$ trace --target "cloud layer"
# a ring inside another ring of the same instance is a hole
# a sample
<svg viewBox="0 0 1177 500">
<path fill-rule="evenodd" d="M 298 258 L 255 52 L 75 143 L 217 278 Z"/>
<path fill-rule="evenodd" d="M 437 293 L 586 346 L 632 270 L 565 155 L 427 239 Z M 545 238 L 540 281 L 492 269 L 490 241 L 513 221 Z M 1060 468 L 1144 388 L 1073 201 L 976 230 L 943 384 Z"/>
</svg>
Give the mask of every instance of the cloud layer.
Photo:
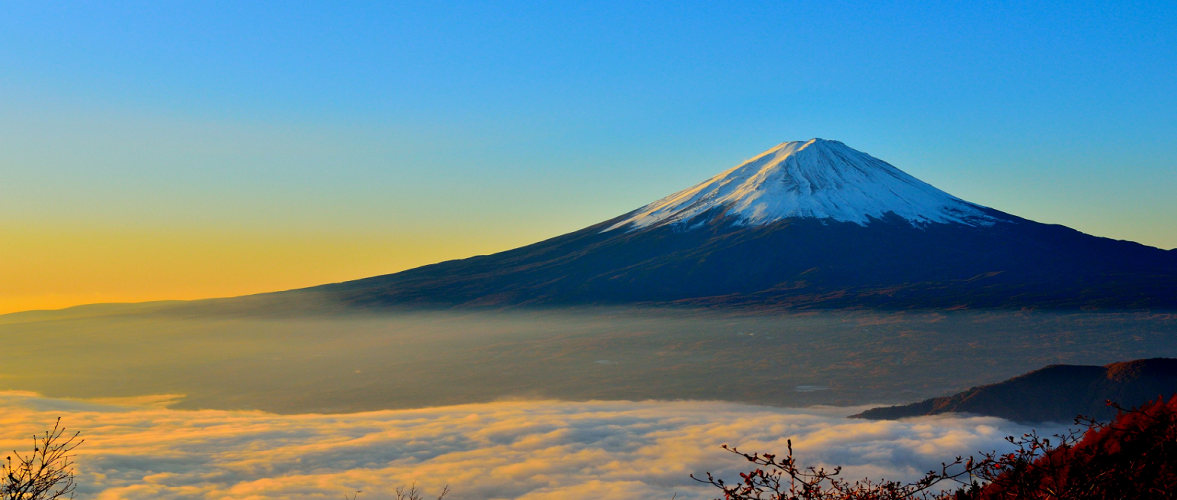
<svg viewBox="0 0 1177 500">
<path fill-rule="evenodd" d="M 421 409 L 328 415 L 278 415 L 259 412 L 181 411 L 145 404 L 165 400 L 86 402 L 45 398 L 32 393 L 2 392 L 0 398 L 4 413 L 0 444 L 6 449 L 29 449 L 28 435 L 41 431 L 60 415 L 68 429 L 81 431 L 87 441 L 78 449 L 79 497 L 103 499 L 339 499 L 343 494 L 361 490 L 360 498 L 389 498 L 396 486 L 414 483 L 432 493 L 449 483 L 452 499 L 568 499 L 699 498 L 713 498 L 715 492 L 690 480 L 688 474 L 710 471 L 731 478 L 748 463 L 718 448 L 725 443 L 756 451 L 782 451 L 790 438 L 803 463 L 844 465 L 847 477 L 911 479 L 957 455 L 1002 448 L 1002 437 L 1028 430 L 1000 419 L 949 417 L 897 422 L 871 422 L 843 418 L 859 409 L 784 409 L 714 402 L 502 402 Z"/>
</svg>

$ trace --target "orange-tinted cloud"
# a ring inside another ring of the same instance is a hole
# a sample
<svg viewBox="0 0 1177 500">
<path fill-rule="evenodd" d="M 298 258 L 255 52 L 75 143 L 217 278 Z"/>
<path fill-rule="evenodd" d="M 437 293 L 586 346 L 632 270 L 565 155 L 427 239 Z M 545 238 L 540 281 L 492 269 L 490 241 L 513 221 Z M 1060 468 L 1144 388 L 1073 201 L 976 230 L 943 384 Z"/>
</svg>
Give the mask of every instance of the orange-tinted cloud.
<svg viewBox="0 0 1177 500">
<path fill-rule="evenodd" d="M 718 445 L 729 442 L 751 450 L 781 451 L 790 437 L 803 461 L 814 464 L 845 464 L 848 477 L 912 478 L 953 456 L 1002 447 L 1001 437 L 1026 430 L 1000 419 L 948 417 L 901 422 L 870 422 L 842 418 L 853 408 L 792 410 L 713 402 L 508 402 L 336 415 L 277 415 L 258 412 L 182 411 L 150 406 L 123 406 L 46 398 L 30 393 L 0 393 L 0 403 L 5 408 L 0 445 L 23 450 L 29 444 L 20 438 L 41 430 L 59 415 L 70 429 L 82 431 L 87 442 L 77 451 L 82 498 L 114 499 L 221 498 L 271 499 L 284 498 L 334 499 L 358 489 L 369 498 L 386 498 L 396 486 L 415 482 L 430 492 L 450 483 L 454 499 L 571 499 L 692 498 L 712 498 L 714 492 L 689 480 L 688 474 L 715 471 L 730 477 L 747 463 L 721 450 Z"/>
</svg>

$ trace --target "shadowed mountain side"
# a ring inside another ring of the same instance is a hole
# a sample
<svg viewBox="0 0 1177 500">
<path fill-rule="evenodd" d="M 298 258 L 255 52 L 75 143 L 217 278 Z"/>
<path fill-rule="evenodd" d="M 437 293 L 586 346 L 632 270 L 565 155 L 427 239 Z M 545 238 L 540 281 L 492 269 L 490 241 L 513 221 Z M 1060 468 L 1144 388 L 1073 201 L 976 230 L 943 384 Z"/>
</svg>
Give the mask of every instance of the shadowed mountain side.
<svg viewBox="0 0 1177 500">
<path fill-rule="evenodd" d="M 814 309 L 958 309 L 1177 310 L 1177 251 L 1092 236 L 1062 226 L 1037 223 L 962 200 L 917 179 L 883 161 L 833 140 L 785 142 L 708 180 L 610 220 L 574 232 L 509 251 L 440 263 L 382 276 L 277 293 L 194 302 L 167 308 L 173 314 L 297 315 L 423 309 L 597 306 L 673 306 L 771 312 Z"/>
<path fill-rule="evenodd" d="M 1177 251 L 1088 235 L 1063 226 L 1037 223 L 956 198 L 876 158 L 835 141 L 814 139 L 783 143 L 708 180 L 610 220 L 574 232 L 509 251 L 435 264 L 387 275 L 284 292 L 202 301 L 159 308 L 179 315 L 327 315 L 359 311 L 430 309 L 595 306 L 672 306 L 770 312 L 815 309 L 960 309 L 1177 310 Z"/>
<path fill-rule="evenodd" d="M 292 293 L 310 292 L 353 308 L 440 307 L 489 307 L 675 303 L 688 306 L 804 309 L 809 308 L 944 308 L 1177 309 L 1177 253 L 1129 242 L 1091 236 L 1062 226 L 1041 224 L 985 208 L 986 213 L 1001 221 L 989 227 L 954 224 L 914 225 L 896 216 L 866 224 L 797 217 L 761 225 L 749 225 L 709 212 L 699 216 L 699 224 L 667 225 L 632 232 L 603 230 L 625 219 L 629 214 L 575 232 L 510 251 L 431 265 L 390 275 L 316 287 Z"/>
<path fill-rule="evenodd" d="M 1000 383 L 972 388 L 957 395 L 930 399 L 909 405 L 874 408 L 852 417 L 870 419 L 890 419 L 947 413 L 966 413 L 998 417 L 1021 422 L 1041 422 L 1045 421 L 1068 422 L 1079 414 L 1106 421 L 1115 416 L 1115 410 L 1104 403 L 1110 400 L 1127 407 L 1135 407 L 1159 397 L 1169 398 L 1177 392 L 1177 359 L 1155 358 L 1110 364 L 1105 366 L 1053 365 Z"/>
</svg>

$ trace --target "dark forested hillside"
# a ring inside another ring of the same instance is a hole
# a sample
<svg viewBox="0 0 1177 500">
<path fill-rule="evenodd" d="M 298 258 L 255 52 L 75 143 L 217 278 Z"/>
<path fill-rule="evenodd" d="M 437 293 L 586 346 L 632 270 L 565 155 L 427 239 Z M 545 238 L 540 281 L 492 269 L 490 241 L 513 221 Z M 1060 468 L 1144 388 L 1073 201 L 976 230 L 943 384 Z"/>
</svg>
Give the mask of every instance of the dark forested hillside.
<svg viewBox="0 0 1177 500">
<path fill-rule="evenodd" d="M 1115 416 L 1115 410 L 1104 403 L 1110 400 L 1130 408 L 1161 397 L 1169 398 L 1177 393 L 1177 359 L 1155 358 L 1116 363 L 1103 366 L 1053 365 L 1000 383 L 973 388 L 955 395 L 930 399 L 914 404 L 872 409 L 855 416 L 870 419 L 892 419 L 952 412 L 994 416 L 1017 421 L 1045 421 L 1068 422 L 1079 414 L 1099 419 L 1107 419 Z"/>
</svg>

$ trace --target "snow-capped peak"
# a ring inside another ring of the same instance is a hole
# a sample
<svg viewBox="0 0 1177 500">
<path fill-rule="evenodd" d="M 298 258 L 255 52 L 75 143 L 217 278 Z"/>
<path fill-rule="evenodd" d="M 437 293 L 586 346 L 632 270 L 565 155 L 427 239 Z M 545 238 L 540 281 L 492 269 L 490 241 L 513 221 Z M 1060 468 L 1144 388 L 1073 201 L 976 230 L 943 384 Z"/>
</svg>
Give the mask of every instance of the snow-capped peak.
<svg viewBox="0 0 1177 500">
<path fill-rule="evenodd" d="M 964 201 L 919 180 L 883 161 L 834 141 L 812 139 L 781 144 L 694 187 L 681 191 L 643 207 L 604 231 L 628 226 L 631 230 L 666 224 L 683 224 L 706 212 L 717 209 L 716 214 L 733 218 L 739 224 L 754 225 L 765 224 L 788 218 L 815 218 L 857 223 L 862 226 L 892 213 L 914 224 L 957 223 L 977 226 L 993 224 L 996 220 L 977 205 Z"/>
</svg>

